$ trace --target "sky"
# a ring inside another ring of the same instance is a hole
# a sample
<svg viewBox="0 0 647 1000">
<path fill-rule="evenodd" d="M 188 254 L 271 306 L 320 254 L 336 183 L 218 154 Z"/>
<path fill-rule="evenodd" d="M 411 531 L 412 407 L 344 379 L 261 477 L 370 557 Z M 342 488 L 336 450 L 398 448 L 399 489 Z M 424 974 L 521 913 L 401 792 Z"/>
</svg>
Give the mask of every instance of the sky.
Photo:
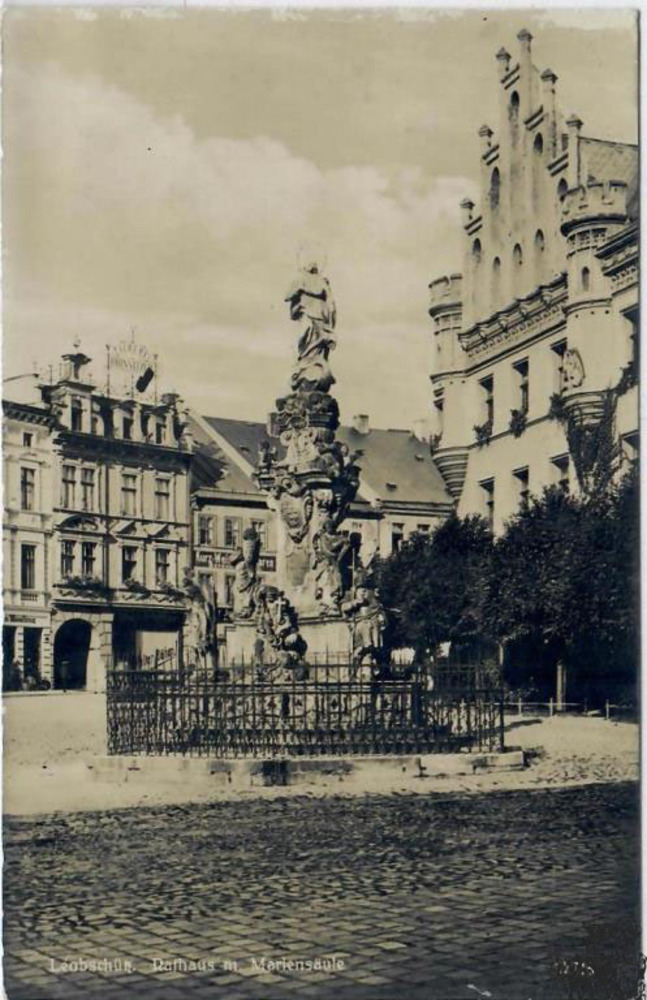
<svg viewBox="0 0 647 1000">
<path fill-rule="evenodd" d="M 556 72 L 558 101 L 565 112 L 576 111 L 584 122 L 583 134 L 636 142 L 637 47 L 634 14 L 622 10 L 318 12 L 248 12 L 13 8 L 3 17 L 3 357 L 5 378 L 56 362 L 78 336 L 85 352 L 102 362 L 106 345 L 132 336 L 159 354 L 159 381 L 204 414 L 262 421 L 287 388 L 297 333 L 283 299 L 304 254 L 319 256 L 336 297 L 338 346 L 332 358 L 343 422 L 367 412 L 374 427 L 409 427 L 429 412 L 432 328 L 426 309 L 429 281 L 461 269 L 460 199 L 477 194 L 480 124 L 495 125 L 499 82 L 495 54 L 502 44 L 515 55 L 519 28 L 532 31 L 534 64 Z"/>
</svg>

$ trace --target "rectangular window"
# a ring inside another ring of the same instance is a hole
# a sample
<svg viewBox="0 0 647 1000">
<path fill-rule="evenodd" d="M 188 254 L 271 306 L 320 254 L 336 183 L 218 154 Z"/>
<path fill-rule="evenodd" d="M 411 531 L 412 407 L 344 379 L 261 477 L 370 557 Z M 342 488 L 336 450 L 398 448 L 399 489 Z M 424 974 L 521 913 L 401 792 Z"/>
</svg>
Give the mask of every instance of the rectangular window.
<svg viewBox="0 0 647 1000">
<path fill-rule="evenodd" d="M 83 425 L 83 405 L 80 399 L 73 399 L 71 406 L 71 431 L 82 431 Z"/>
<path fill-rule="evenodd" d="M 136 515 L 137 485 L 137 477 L 135 474 L 125 473 L 122 476 L 121 503 L 121 515 L 132 516 Z"/>
<path fill-rule="evenodd" d="M 552 483 L 560 488 L 561 491 L 567 496 L 570 491 L 570 461 L 568 453 L 551 459 L 552 479 Z"/>
<path fill-rule="evenodd" d="M 124 417 L 123 422 L 123 438 L 126 440 L 131 440 L 134 423 L 133 419 L 129 417 Z"/>
<path fill-rule="evenodd" d="M 29 432 L 24 432 L 22 438 L 24 448 L 31 448 L 33 444 L 33 433 Z"/>
<path fill-rule="evenodd" d="M 479 381 L 480 388 L 481 388 L 483 408 L 482 410 L 484 422 L 492 426 L 494 418 L 494 381 L 493 376 L 489 376 Z"/>
<path fill-rule="evenodd" d="M 81 468 L 81 505 L 83 510 L 90 511 L 94 509 L 95 470 L 91 468 Z"/>
<path fill-rule="evenodd" d="M 61 574 L 64 578 L 74 574 L 75 548 L 76 542 L 68 540 L 63 540 L 61 544 Z"/>
<path fill-rule="evenodd" d="M 516 484 L 518 501 L 519 510 L 526 510 L 529 502 L 529 469 L 526 467 L 514 471 L 513 474 Z"/>
<path fill-rule="evenodd" d="M 82 575 L 87 576 L 95 576 L 96 550 L 96 543 L 90 542 L 82 542 L 81 553 Z"/>
<path fill-rule="evenodd" d="M 225 587 L 225 606 L 228 608 L 233 608 L 234 600 L 234 590 L 235 578 L 233 575 L 227 574 L 224 579 Z"/>
<path fill-rule="evenodd" d="M 237 548 L 240 544 L 240 520 L 236 518 L 226 518 L 224 524 L 225 533 L 224 542 L 225 547 L 230 548 Z"/>
<path fill-rule="evenodd" d="M 529 363 L 528 359 L 524 359 L 513 364 L 513 368 L 516 374 L 518 382 L 519 402 L 519 408 L 522 413 L 527 413 L 529 408 Z"/>
<path fill-rule="evenodd" d="M 479 484 L 482 492 L 483 507 L 485 516 L 491 529 L 493 528 L 494 522 L 495 487 L 494 478 L 483 481 Z"/>
<path fill-rule="evenodd" d="M 159 421 L 156 425 L 156 443 L 161 445 L 165 443 L 166 432 L 166 428 L 164 423 L 159 423 Z"/>
<path fill-rule="evenodd" d="M 124 583 L 131 579 L 133 579 L 136 571 L 137 561 L 137 547 L 125 546 L 122 550 L 122 580 Z"/>
<path fill-rule="evenodd" d="M 417 531 L 420 533 L 428 534 L 430 529 L 430 525 L 428 524 L 418 524 L 417 527 Z"/>
<path fill-rule="evenodd" d="M 35 499 L 35 470 L 28 468 L 21 468 L 21 510 L 30 511 L 34 509 Z"/>
<path fill-rule="evenodd" d="M 393 523 L 392 528 L 391 543 L 392 541 L 392 551 L 397 553 L 400 549 L 404 538 L 404 523 Z"/>
<path fill-rule="evenodd" d="M 170 479 L 159 477 L 155 479 L 155 519 L 169 520 L 170 504 Z"/>
<path fill-rule="evenodd" d="M 170 554 L 168 549 L 155 549 L 156 580 L 158 584 L 167 583 L 169 579 L 169 562 Z"/>
<path fill-rule="evenodd" d="M 21 589 L 26 590 L 31 590 L 35 589 L 35 562 L 36 546 L 29 544 L 21 544 Z"/>
<path fill-rule="evenodd" d="M 62 506 L 66 508 L 73 508 L 75 504 L 76 474 L 76 466 L 64 464 L 62 470 Z"/>
<path fill-rule="evenodd" d="M 266 549 L 267 537 L 267 528 L 265 520 L 251 520 L 251 526 L 256 532 L 260 540 L 260 547 L 261 551 Z"/>
<path fill-rule="evenodd" d="M 198 524 L 198 536 L 200 545 L 211 546 L 213 543 L 213 520 L 211 516 L 205 515 L 199 515 Z"/>
<path fill-rule="evenodd" d="M 564 356 L 567 349 L 567 340 L 565 339 L 551 345 L 551 350 L 553 358 L 553 392 L 560 393 L 563 387 L 563 370 Z"/>
</svg>

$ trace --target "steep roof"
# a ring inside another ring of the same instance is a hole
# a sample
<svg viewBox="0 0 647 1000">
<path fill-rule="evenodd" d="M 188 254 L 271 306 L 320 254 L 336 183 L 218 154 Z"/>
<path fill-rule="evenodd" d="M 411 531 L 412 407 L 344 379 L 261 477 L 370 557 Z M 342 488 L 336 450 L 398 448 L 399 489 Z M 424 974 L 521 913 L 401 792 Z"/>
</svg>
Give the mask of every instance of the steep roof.
<svg viewBox="0 0 647 1000">
<path fill-rule="evenodd" d="M 452 503 L 441 475 L 432 459 L 428 447 L 407 430 L 389 429 L 371 429 L 365 435 L 350 427 L 340 427 L 337 433 L 338 439 L 349 446 L 350 451 L 361 451 L 362 455 L 358 460 L 361 470 L 361 485 L 358 499 L 371 500 L 376 497 L 385 502 L 447 504 Z M 231 445 L 244 460 L 254 466 L 257 462 L 261 443 L 269 438 L 265 423 L 204 416 L 204 422 Z M 259 492 L 252 479 L 239 468 L 234 472 L 235 462 L 227 460 L 227 465 L 232 474 L 218 483 L 203 483 L 225 490 L 235 489 L 235 484 L 241 485 L 240 492 Z M 271 438 L 280 459 L 285 451 L 277 438 Z"/>
<path fill-rule="evenodd" d="M 639 180 L 639 164 L 638 147 L 630 144 L 581 136 L 580 141 L 584 179 L 587 182 L 621 181 L 627 184 L 627 200 L 629 217 L 633 219 L 637 218 L 639 210 L 638 186 Z"/>
</svg>

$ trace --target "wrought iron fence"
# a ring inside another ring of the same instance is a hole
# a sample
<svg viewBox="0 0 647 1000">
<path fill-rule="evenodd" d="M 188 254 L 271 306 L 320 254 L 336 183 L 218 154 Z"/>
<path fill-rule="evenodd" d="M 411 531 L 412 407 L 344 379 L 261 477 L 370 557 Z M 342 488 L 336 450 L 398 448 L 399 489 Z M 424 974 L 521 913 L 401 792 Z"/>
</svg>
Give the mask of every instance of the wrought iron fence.
<svg viewBox="0 0 647 1000">
<path fill-rule="evenodd" d="M 474 668 L 429 671 L 429 667 L 410 666 L 404 674 L 376 678 L 352 671 L 348 664 L 314 663 L 303 680 L 294 675 L 288 680 L 263 677 L 250 665 L 233 666 L 211 674 L 187 670 L 110 670 L 107 681 L 108 747 L 110 754 L 181 755 L 223 757 L 263 757 L 364 755 L 497 750 L 503 746 L 503 709 L 499 680 Z"/>
</svg>

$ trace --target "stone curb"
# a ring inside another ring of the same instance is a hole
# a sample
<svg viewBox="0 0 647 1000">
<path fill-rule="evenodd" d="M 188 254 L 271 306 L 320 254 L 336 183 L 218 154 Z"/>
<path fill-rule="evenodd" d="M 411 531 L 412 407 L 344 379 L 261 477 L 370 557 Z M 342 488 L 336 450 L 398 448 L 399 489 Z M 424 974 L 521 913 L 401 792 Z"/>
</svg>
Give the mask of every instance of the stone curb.
<svg viewBox="0 0 647 1000">
<path fill-rule="evenodd" d="M 405 780 L 474 774 L 495 770 L 520 770 L 525 764 L 523 750 L 512 750 L 498 753 L 452 754 L 323 758 L 250 759 L 230 760 L 207 758 L 108 756 L 95 758 L 91 766 L 92 780 L 113 783 L 138 783 L 189 786 L 197 791 L 207 786 L 248 788 L 257 786 L 320 785 L 334 781 L 373 788 L 392 779 Z"/>
</svg>

